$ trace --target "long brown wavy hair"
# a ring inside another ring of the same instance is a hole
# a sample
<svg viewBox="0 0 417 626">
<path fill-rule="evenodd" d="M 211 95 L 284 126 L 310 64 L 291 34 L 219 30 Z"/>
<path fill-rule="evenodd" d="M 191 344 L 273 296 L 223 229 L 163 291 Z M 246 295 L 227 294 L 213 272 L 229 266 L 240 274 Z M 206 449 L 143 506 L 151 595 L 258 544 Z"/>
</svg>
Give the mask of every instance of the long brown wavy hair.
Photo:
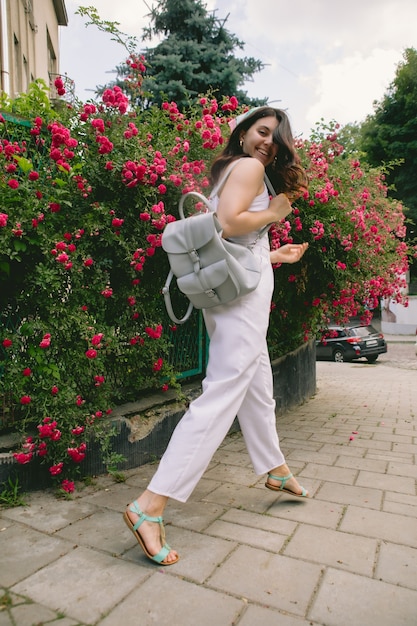
<svg viewBox="0 0 417 626">
<path fill-rule="evenodd" d="M 298 196 L 301 190 L 308 188 L 308 178 L 300 163 L 300 160 L 296 152 L 290 123 L 286 113 L 282 110 L 265 106 L 256 109 L 246 115 L 233 131 L 226 146 L 220 155 L 214 161 L 211 168 L 211 180 L 213 184 L 218 181 L 222 172 L 232 161 L 250 155 L 245 155 L 240 144 L 240 136 L 242 131 L 246 131 L 259 119 L 272 116 L 276 117 L 278 124 L 273 134 L 273 141 L 278 147 L 277 156 L 271 164 L 266 167 L 266 172 L 277 194 L 284 193 L 291 197 Z"/>
</svg>

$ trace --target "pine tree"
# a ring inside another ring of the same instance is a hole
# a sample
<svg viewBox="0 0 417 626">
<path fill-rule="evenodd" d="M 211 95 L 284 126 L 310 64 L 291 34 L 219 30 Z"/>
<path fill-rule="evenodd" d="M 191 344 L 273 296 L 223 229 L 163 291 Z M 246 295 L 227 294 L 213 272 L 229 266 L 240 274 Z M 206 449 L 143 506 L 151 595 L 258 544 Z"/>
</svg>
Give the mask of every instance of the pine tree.
<svg viewBox="0 0 417 626">
<path fill-rule="evenodd" d="M 143 41 L 150 40 L 156 35 L 165 37 L 156 47 L 146 49 L 144 53 L 149 66 L 143 88 L 149 95 L 150 103 L 160 104 L 164 100 L 175 101 L 181 110 L 200 95 L 212 91 L 219 101 L 223 96 L 236 96 L 240 102 L 254 106 L 265 103 L 266 99 L 261 100 L 248 98 L 247 94 L 238 89 L 244 82 L 263 69 L 264 63 L 252 57 L 236 57 L 235 53 L 244 48 L 244 43 L 225 28 L 227 18 L 219 19 L 214 11 L 209 13 L 201 0 L 158 0 L 157 5 L 149 11 L 150 25 L 144 30 Z"/>
</svg>

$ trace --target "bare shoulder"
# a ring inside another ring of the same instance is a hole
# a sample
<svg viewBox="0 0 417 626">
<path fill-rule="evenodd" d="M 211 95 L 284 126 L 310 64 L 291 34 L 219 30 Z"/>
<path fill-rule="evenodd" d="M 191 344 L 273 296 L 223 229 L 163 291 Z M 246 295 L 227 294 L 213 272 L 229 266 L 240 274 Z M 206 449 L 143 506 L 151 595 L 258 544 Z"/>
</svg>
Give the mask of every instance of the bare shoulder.
<svg viewBox="0 0 417 626">
<path fill-rule="evenodd" d="M 254 157 L 241 158 L 238 163 L 231 172 L 230 177 L 233 180 L 240 182 L 245 182 L 251 184 L 259 184 L 263 179 L 265 171 L 262 163 Z"/>
<path fill-rule="evenodd" d="M 240 158 L 238 163 L 234 169 L 240 172 L 248 173 L 252 172 L 259 175 L 260 173 L 263 177 L 264 171 L 264 167 L 262 163 L 258 159 L 251 157 Z"/>
</svg>

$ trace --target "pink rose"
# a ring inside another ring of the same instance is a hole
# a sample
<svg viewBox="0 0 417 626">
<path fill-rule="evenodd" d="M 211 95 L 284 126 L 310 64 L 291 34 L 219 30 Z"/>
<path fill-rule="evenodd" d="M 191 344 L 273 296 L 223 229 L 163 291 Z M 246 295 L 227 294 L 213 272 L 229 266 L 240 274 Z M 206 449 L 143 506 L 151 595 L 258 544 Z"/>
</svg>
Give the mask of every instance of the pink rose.
<svg viewBox="0 0 417 626">
<path fill-rule="evenodd" d="M 64 479 L 61 484 L 61 488 L 66 492 L 69 493 L 73 493 L 75 489 L 75 485 L 73 481 L 69 481 L 68 479 Z"/>
<path fill-rule="evenodd" d="M 63 462 L 61 462 L 49 468 L 49 470 L 51 476 L 55 476 L 60 474 L 62 472 L 63 466 L 64 465 Z"/>
</svg>

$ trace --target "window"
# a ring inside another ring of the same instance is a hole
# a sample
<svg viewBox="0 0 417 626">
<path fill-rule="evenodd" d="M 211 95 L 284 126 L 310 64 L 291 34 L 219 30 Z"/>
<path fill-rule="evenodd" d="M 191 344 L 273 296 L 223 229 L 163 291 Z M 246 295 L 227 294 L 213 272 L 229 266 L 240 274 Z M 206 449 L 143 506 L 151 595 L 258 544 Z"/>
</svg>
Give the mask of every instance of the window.
<svg viewBox="0 0 417 626">
<path fill-rule="evenodd" d="M 52 41 L 50 37 L 48 29 L 47 30 L 47 43 L 48 65 L 48 71 L 50 76 L 56 74 L 57 72 L 57 60 Z"/>
<path fill-rule="evenodd" d="M 16 95 L 22 91 L 22 78 L 21 55 L 21 48 L 20 43 L 15 33 L 13 39 L 14 43 L 13 58 L 14 72 L 14 76 L 15 80 L 13 86 L 13 90 Z"/>
<path fill-rule="evenodd" d="M 23 77 L 22 91 L 26 92 L 28 88 L 29 84 L 29 69 L 27 60 L 25 56 L 23 54 L 23 74 L 22 79 Z"/>
</svg>

